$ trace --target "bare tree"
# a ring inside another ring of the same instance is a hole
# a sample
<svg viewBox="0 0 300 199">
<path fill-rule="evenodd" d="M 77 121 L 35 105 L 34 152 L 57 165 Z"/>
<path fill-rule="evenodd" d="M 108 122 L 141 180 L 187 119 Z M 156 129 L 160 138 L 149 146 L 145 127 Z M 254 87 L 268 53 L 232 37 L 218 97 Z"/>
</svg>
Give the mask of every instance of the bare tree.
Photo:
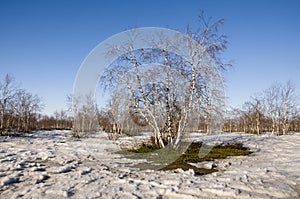
<svg viewBox="0 0 300 199">
<path fill-rule="evenodd" d="M 291 82 L 287 82 L 283 87 L 280 95 L 282 103 L 282 133 L 285 134 L 289 131 L 290 123 L 293 117 L 297 114 L 296 111 L 297 110 L 295 90 L 294 86 L 292 86 Z"/>
<path fill-rule="evenodd" d="M 278 135 L 282 134 L 286 134 L 289 130 L 294 130 L 298 131 L 299 120 L 299 111 L 297 102 L 297 97 L 295 93 L 295 89 L 291 82 L 287 82 L 286 84 L 275 84 L 261 93 L 255 97 L 252 97 L 250 101 L 245 102 L 242 110 L 240 110 L 240 114 L 236 126 L 239 126 L 239 131 L 261 134 L 263 132 L 271 132 Z M 226 123 L 226 127 L 231 126 L 231 120 L 227 119 Z M 237 116 L 239 114 L 233 113 Z"/>
<path fill-rule="evenodd" d="M 97 110 L 95 102 L 92 94 L 90 94 L 83 96 L 79 96 L 73 97 L 73 105 L 72 103 L 73 109 L 73 115 L 74 119 L 73 126 L 73 135 L 76 137 L 80 137 L 85 135 L 86 133 L 98 131 L 99 127 L 97 119 Z"/>
<path fill-rule="evenodd" d="M 106 87 L 116 89 L 122 91 L 122 95 L 126 96 L 123 102 L 135 118 L 148 125 L 153 129 L 155 143 L 162 148 L 167 144 L 173 144 L 176 148 L 184 136 L 188 127 L 196 114 L 197 113 L 203 112 L 208 123 L 213 123 L 216 116 L 222 114 L 218 107 L 223 104 L 222 88 L 222 78 L 219 72 L 224 69 L 224 64 L 221 60 L 219 55 L 226 47 L 226 37 L 218 33 L 218 28 L 223 23 L 223 19 L 212 23 L 207 23 L 201 18 L 203 24 L 202 29 L 195 31 L 188 29 L 187 34 L 190 35 L 183 40 L 170 41 L 168 35 L 160 35 L 159 41 L 151 41 L 157 49 L 134 49 L 134 39 L 136 32 L 131 32 L 132 41 L 128 42 L 127 45 L 113 47 L 109 53 L 122 54 L 104 73 L 101 80 Z M 179 46 L 188 46 L 189 56 L 184 58 L 172 53 Z M 156 63 L 155 68 L 148 66 L 152 63 Z"/>
<path fill-rule="evenodd" d="M 242 130 L 241 126 L 242 122 L 240 122 L 242 118 L 243 112 L 242 110 L 235 108 L 231 107 L 226 111 L 226 115 L 224 124 L 223 131 L 228 132 L 235 132 L 242 131 L 241 128 Z"/>
<path fill-rule="evenodd" d="M 274 135 L 275 131 L 278 133 L 280 129 L 279 130 L 280 124 L 280 120 L 279 120 L 281 113 L 280 109 L 279 94 L 281 89 L 281 85 L 277 84 L 275 84 L 268 89 L 264 91 L 264 101 L 266 109 L 266 112 L 267 116 L 271 118 L 272 122 L 272 132 Z"/>
<path fill-rule="evenodd" d="M 254 97 L 253 96 L 252 101 L 246 102 L 245 104 L 248 108 L 248 118 L 250 119 L 249 123 L 250 122 L 251 129 L 250 132 L 255 132 L 258 134 L 260 134 L 262 130 L 261 128 L 262 128 L 263 111 L 262 100 L 260 97 Z"/>
<path fill-rule="evenodd" d="M 1 134 L 11 132 L 28 132 L 32 130 L 37 129 L 37 122 L 38 114 L 41 110 L 43 106 L 39 97 L 28 92 L 23 89 L 20 89 L 12 76 L 6 75 L 3 82 L 0 82 L 0 128 Z"/>
<path fill-rule="evenodd" d="M 42 107 L 41 101 L 39 97 L 23 90 L 19 90 L 16 95 L 16 100 L 14 105 L 17 118 L 18 118 L 18 131 L 21 132 L 29 132 L 29 131 L 37 128 L 37 116 Z"/>
<path fill-rule="evenodd" d="M 61 109 L 61 110 L 57 111 L 59 110 L 54 111 L 53 115 L 54 113 L 55 123 L 56 123 L 55 126 L 56 129 L 67 129 L 69 128 L 68 115 L 66 110 Z"/>
<path fill-rule="evenodd" d="M 8 125 L 12 110 L 12 104 L 16 94 L 18 87 L 13 77 L 7 74 L 5 77 L 3 82 L 0 82 L 0 131 L 2 132 L 9 129 L 10 128 Z"/>
<path fill-rule="evenodd" d="M 296 115 L 297 111 L 297 103 L 294 86 L 292 86 L 291 82 L 287 82 L 285 85 L 281 84 L 276 84 L 272 86 L 268 89 L 264 91 L 266 111 L 267 115 L 272 119 L 272 132 L 278 134 L 282 133 L 284 134 L 288 132 L 291 119 Z"/>
</svg>

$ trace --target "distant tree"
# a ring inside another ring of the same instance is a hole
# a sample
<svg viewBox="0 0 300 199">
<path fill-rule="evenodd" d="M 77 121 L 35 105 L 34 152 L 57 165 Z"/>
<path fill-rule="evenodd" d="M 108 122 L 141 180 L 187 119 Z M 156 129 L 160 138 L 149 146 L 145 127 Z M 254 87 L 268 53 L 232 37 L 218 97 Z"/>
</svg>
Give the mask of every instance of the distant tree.
<svg viewBox="0 0 300 199">
<path fill-rule="evenodd" d="M 7 74 L 2 82 L 0 82 L 0 130 L 1 132 L 5 131 L 10 130 L 9 121 L 10 120 L 12 119 L 13 106 L 12 106 L 18 87 L 13 77 Z"/>
<path fill-rule="evenodd" d="M 7 134 L 10 132 L 14 133 L 15 132 L 28 132 L 37 129 L 37 120 L 39 113 L 43 107 L 41 100 L 37 95 L 34 95 L 24 90 L 19 88 L 13 77 L 9 75 L 6 75 L 2 83 L 0 80 L 0 130 L 1 134 Z"/>
<path fill-rule="evenodd" d="M 72 119 L 68 117 L 68 111 L 66 110 L 60 109 L 62 110 L 57 110 L 53 112 L 54 117 L 53 118 L 55 122 L 54 127 L 55 125 L 55 129 L 68 129 L 72 128 L 71 122 L 72 124 Z M 51 128 L 53 128 L 52 126 Z"/>
<path fill-rule="evenodd" d="M 32 130 L 37 129 L 37 117 L 42 108 L 41 99 L 36 95 L 34 95 L 24 90 L 19 90 L 16 95 L 15 108 L 16 115 L 18 119 L 18 131 L 21 132 L 28 132 Z"/>
<path fill-rule="evenodd" d="M 231 107 L 226 111 L 226 115 L 223 130 L 226 132 L 233 132 L 242 131 L 241 128 L 242 123 L 241 121 L 243 112 L 242 111 L 242 110 L 235 108 Z"/>
<path fill-rule="evenodd" d="M 237 111 L 231 113 L 231 117 L 239 117 L 235 120 L 238 127 L 236 131 L 239 131 L 259 134 L 263 132 L 271 132 L 276 135 L 285 134 L 290 130 L 295 131 L 299 131 L 300 123 L 299 117 L 298 98 L 295 93 L 295 88 L 290 81 L 284 84 L 275 84 L 270 87 L 259 94 L 255 97 L 252 97 L 250 101 L 245 102 L 241 110 L 237 109 Z M 231 131 L 232 129 L 233 121 L 228 116 L 227 118 L 224 129 L 228 131 L 228 125 Z"/>
<path fill-rule="evenodd" d="M 293 118 L 296 116 L 297 112 L 297 97 L 295 93 L 295 87 L 290 83 L 292 82 L 287 82 L 283 87 L 281 93 L 282 109 L 282 133 L 285 134 L 290 130 L 290 124 Z"/>
<path fill-rule="evenodd" d="M 84 136 L 88 133 L 93 132 L 99 130 L 99 124 L 97 118 L 97 111 L 98 113 L 97 107 L 94 101 L 92 93 L 87 95 L 83 96 L 79 96 L 73 97 L 73 101 L 72 105 L 73 109 L 73 119 L 74 117 L 73 126 L 73 136 L 76 137 L 80 137 Z"/>
<path fill-rule="evenodd" d="M 292 86 L 291 82 L 287 82 L 286 84 L 276 84 L 272 86 L 268 89 L 264 91 L 266 112 L 267 116 L 271 118 L 272 120 L 272 132 L 278 134 L 286 134 L 289 130 L 290 123 L 293 118 L 297 113 L 297 97 L 295 94 L 295 90 L 294 86 Z"/>
<path fill-rule="evenodd" d="M 262 104 L 263 103 L 261 98 L 257 97 L 253 97 L 251 101 L 249 101 L 244 104 L 246 116 L 248 120 L 248 131 L 254 133 L 260 134 L 262 130 L 262 126 L 263 112 L 264 112 Z"/>
<path fill-rule="evenodd" d="M 299 112 L 300 114 L 300 110 L 298 107 L 297 112 L 297 114 L 293 117 L 290 123 L 290 129 L 291 131 L 300 132 L 300 117 Z"/>
<path fill-rule="evenodd" d="M 111 112 L 108 110 L 105 111 L 103 110 L 99 111 L 98 110 L 97 116 L 99 124 L 101 130 L 107 132 L 107 133 L 111 133 L 113 131 L 112 128 L 113 130 L 112 117 Z"/>
</svg>

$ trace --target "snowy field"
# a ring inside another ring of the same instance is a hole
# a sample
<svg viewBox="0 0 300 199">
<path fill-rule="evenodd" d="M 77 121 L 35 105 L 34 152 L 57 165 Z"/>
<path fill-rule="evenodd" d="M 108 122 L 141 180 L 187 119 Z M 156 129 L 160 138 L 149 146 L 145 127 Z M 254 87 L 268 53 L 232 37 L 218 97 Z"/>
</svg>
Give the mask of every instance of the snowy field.
<svg viewBox="0 0 300 199">
<path fill-rule="evenodd" d="M 219 137 L 218 142 L 240 142 L 251 149 L 254 153 L 249 156 L 238 156 L 212 162 L 208 162 L 201 164 L 207 167 L 213 164 L 217 166 L 218 172 L 203 176 L 195 176 L 193 170 L 185 171 L 180 170 L 168 171 L 138 170 L 130 166 L 139 163 L 139 159 L 134 161 L 113 153 L 122 147 L 144 138 L 143 136 L 127 139 L 122 139 L 115 144 L 108 140 L 105 133 L 99 133 L 90 138 L 80 139 L 71 138 L 69 131 L 56 131 L 54 132 L 41 132 L 37 134 L 18 137 L 0 137 L 0 198 L 128 198 L 234 198 L 300 198 L 300 133 L 293 133 L 279 137 L 264 135 L 265 136 L 247 135 L 234 133 L 224 134 Z"/>
</svg>

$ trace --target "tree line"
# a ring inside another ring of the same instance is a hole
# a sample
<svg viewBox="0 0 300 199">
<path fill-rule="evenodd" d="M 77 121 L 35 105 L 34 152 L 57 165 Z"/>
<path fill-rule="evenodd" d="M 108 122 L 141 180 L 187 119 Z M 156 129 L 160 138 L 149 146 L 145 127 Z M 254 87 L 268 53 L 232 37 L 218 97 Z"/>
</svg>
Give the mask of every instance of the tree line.
<svg viewBox="0 0 300 199">
<path fill-rule="evenodd" d="M 40 97 L 31 93 L 24 89 L 17 83 L 13 76 L 7 74 L 0 82 L 0 135 L 8 135 L 20 133 L 26 133 L 31 132 L 35 130 L 46 129 L 71 129 L 73 123 L 72 119 L 67 117 L 66 111 L 55 112 L 55 116 L 48 117 L 50 116 L 41 115 L 40 111 L 41 112 L 44 106 Z"/>
<path fill-rule="evenodd" d="M 243 104 L 242 108 L 231 108 L 227 111 L 222 130 L 225 132 L 239 132 L 261 134 L 269 132 L 275 135 L 282 135 L 292 131 L 296 132 L 300 132 L 300 120 L 299 97 L 296 95 L 295 88 L 291 82 L 288 82 L 284 84 L 275 84 L 250 99 Z M 115 139 L 122 134 L 133 134 L 139 132 L 151 131 L 151 127 L 140 118 L 133 116 L 129 108 L 125 111 L 119 112 L 121 104 L 114 101 L 121 98 L 116 98 L 106 109 L 98 112 L 98 119 L 101 129 L 109 133 L 110 138 Z M 205 133 L 209 132 L 208 125 L 207 115 L 203 114 L 199 114 L 190 121 L 196 125 L 186 127 L 186 131 L 193 132 Z"/>
<path fill-rule="evenodd" d="M 68 111 L 63 109 L 58 111 L 59 110 L 54 111 L 53 115 L 49 116 L 47 115 L 43 115 L 39 114 L 38 117 L 37 121 L 38 130 L 71 130 L 73 127 L 73 117 L 71 116 L 70 115 Z"/>
<path fill-rule="evenodd" d="M 6 75 L 4 79 L 0 82 L 0 135 L 8 135 L 18 133 L 24 133 L 36 130 L 51 130 L 64 129 L 73 130 L 74 136 L 81 137 L 80 133 L 89 132 L 94 132 L 102 130 L 108 133 L 110 139 L 116 140 L 122 134 L 132 135 L 139 132 L 153 131 L 152 129 L 141 116 L 133 112 L 131 108 L 126 108 L 122 102 L 121 97 L 115 97 L 105 109 L 99 110 L 93 101 L 91 96 L 87 96 L 81 106 L 77 102 L 77 112 L 80 116 L 79 121 L 74 121 L 74 117 L 70 115 L 70 110 L 56 110 L 52 116 L 44 115 L 40 113 L 43 107 L 42 101 L 39 97 L 28 92 L 20 87 L 12 76 Z M 260 93 L 259 93 L 243 104 L 242 108 L 231 108 L 227 110 L 225 121 L 222 130 L 226 132 L 239 132 L 261 134 L 268 132 L 278 135 L 286 134 L 288 131 L 300 132 L 300 120 L 299 99 L 295 92 L 295 88 L 291 82 L 283 84 L 275 84 Z M 194 125 L 186 127 L 186 131 L 195 132 L 208 132 L 208 125 L 207 114 L 201 113 L 190 119 Z M 171 120 L 177 119 L 172 116 Z"/>
<path fill-rule="evenodd" d="M 224 127 L 224 131 L 231 132 L 237 132 L 253 133 L 260 134 L 266 132 L 271 132 L 278 135 L 285 134 L 290 131 L 294 131 L 299 132 L 300 130 L 299 99 L 300 98 L 296 95 L 295 88 L 290 81 L 284 84 L 275 84 L 250 99 L 249 101 L 245 102 L 241 109 L 233 108 L 227 112 L 227 116 Z"/>
</svg>

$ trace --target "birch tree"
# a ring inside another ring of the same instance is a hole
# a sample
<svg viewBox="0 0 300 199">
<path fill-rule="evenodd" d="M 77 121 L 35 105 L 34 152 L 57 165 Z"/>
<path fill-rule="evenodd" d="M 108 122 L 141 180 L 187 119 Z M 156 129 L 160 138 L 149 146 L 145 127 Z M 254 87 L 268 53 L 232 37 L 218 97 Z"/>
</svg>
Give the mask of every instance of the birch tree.
<svg viewBox="0 0 300 199">
<path fill-rule="evenodd" d="M 3 81 L 0 81 L 0 130 L 1 134 L 7 134 L 10 132 L 14 133 L 19 132 L 28 132 L 32 130 L 37 129 L 37 122 L 38 114 L 41 110 L 43 106 L 40 98 L 36 95 L 34 95 L 23 89 L 20 89 L 18 85 L 12 76 L 6 75 Z"/>
<path fill-rule="evenodd" d="M 297 107 L 296 100 L 295 87 L 290 83 L 292 82 L 287 82 L 283 87 L 281 93 L 280 92 L 280 96 L 282 103 L 282 119 L 281 117 L 282 123 L 282 133 L 285 134 L 289 131 L 290 124 L 293 118 L 297 113 L 296 114 Z"/>
<path fill-rule="evenodd" d="M 225 69 L 225 65 L 220 57 L 221 53 L 226 49 L 226 37 L 218 32 L 219 27 L 223 24 L 223 20 L 215 21 L 206 21 L 201 17 L 202 26 L 196 31 L 188 29 L 186 40 L 172 40 L 167 36 L 162 34 L 159 41 L 148 41 L 153 43 L 154 48 L 150 49 L 134 49 L 134 37 L 139 32 L 130 32 L 132 40 L 124 45 L 120 46 L 113 46 L 109 53 L 123 54 L 109 66 L 101 77 L 101 83 L 109 90 L 118 89 L 125 97 L 123 102 L 128 109 L 144 123 L 150 126 L 154 133 L 155 144 L 162 148 L 169 144 L 177 147 L 185 136 L 187 128 L 192 125 L 193 117 L 201 112 L 206 116 L 207 122 L 214 123 L 214 118 L 221 114 L 220 106 L 223 105 L 222 80 L 222 76 L 220 72 Z M 174 49 L 179 46 L 187 46 L 189 54 L 188 57 L 183 58 L 174 53 Z"/>
<path fill-rule="evenodd" d="M 265 101 L 266 112 L 267 116 L 271 118 L 272 120 L 272 133 L 281 134 L 286 134 L 289 130 L 290 123 L 293 118 L 297 113 L 297 97 L 295 93 L 295 89 L 291 82 L 288 82 L 284 84 L 275 84 L 268 89 L 264 91 Z"/>
<path fill-rule="evenodd" d="M 273 85 L 248 101 L 244 103 L 242 110 L 240 110 L 239 120 L 237 125 L 240 126 L 239 130 L 245 132 L 255 133 L 259 134 L 263 132 L 271 132 L 276 135 L 285 134 L 291 130 L 295 130 L 299 128 L 298 127 L 299 109 L 298 98 L 295 92 L 295 88 L 291 82 L 286 82 L 288 83 L 282 84 L 277 83 Z M 231 121 L 227 121 L 227 128 L 228 126 L 228 122 L 230 126 Z"/>
<path fill-rule="evenodd" d="M 7 74 L 4 78 L 4 80 L 2 81 L 0 81 L 0 131 L 4 131 L 9 129 L 8 123 L 9 117 L 12 115 L 10 114 L 12 111 L 12 104 L 16 94 L 18 87 L 13 77 Z"/>
<path fill-rule="evenodd" d="M 98 131 L 99 127 L 97 119 L 97 108 L 92 94 L 88 94 L 84 96 L 81 96 L 73 97 L 73 105 L 72 103 L 74 121 L 73 124 L 73 136 L 76 137 L 80 137 L 84 136 L 88 133 Z"/>
</svg>

